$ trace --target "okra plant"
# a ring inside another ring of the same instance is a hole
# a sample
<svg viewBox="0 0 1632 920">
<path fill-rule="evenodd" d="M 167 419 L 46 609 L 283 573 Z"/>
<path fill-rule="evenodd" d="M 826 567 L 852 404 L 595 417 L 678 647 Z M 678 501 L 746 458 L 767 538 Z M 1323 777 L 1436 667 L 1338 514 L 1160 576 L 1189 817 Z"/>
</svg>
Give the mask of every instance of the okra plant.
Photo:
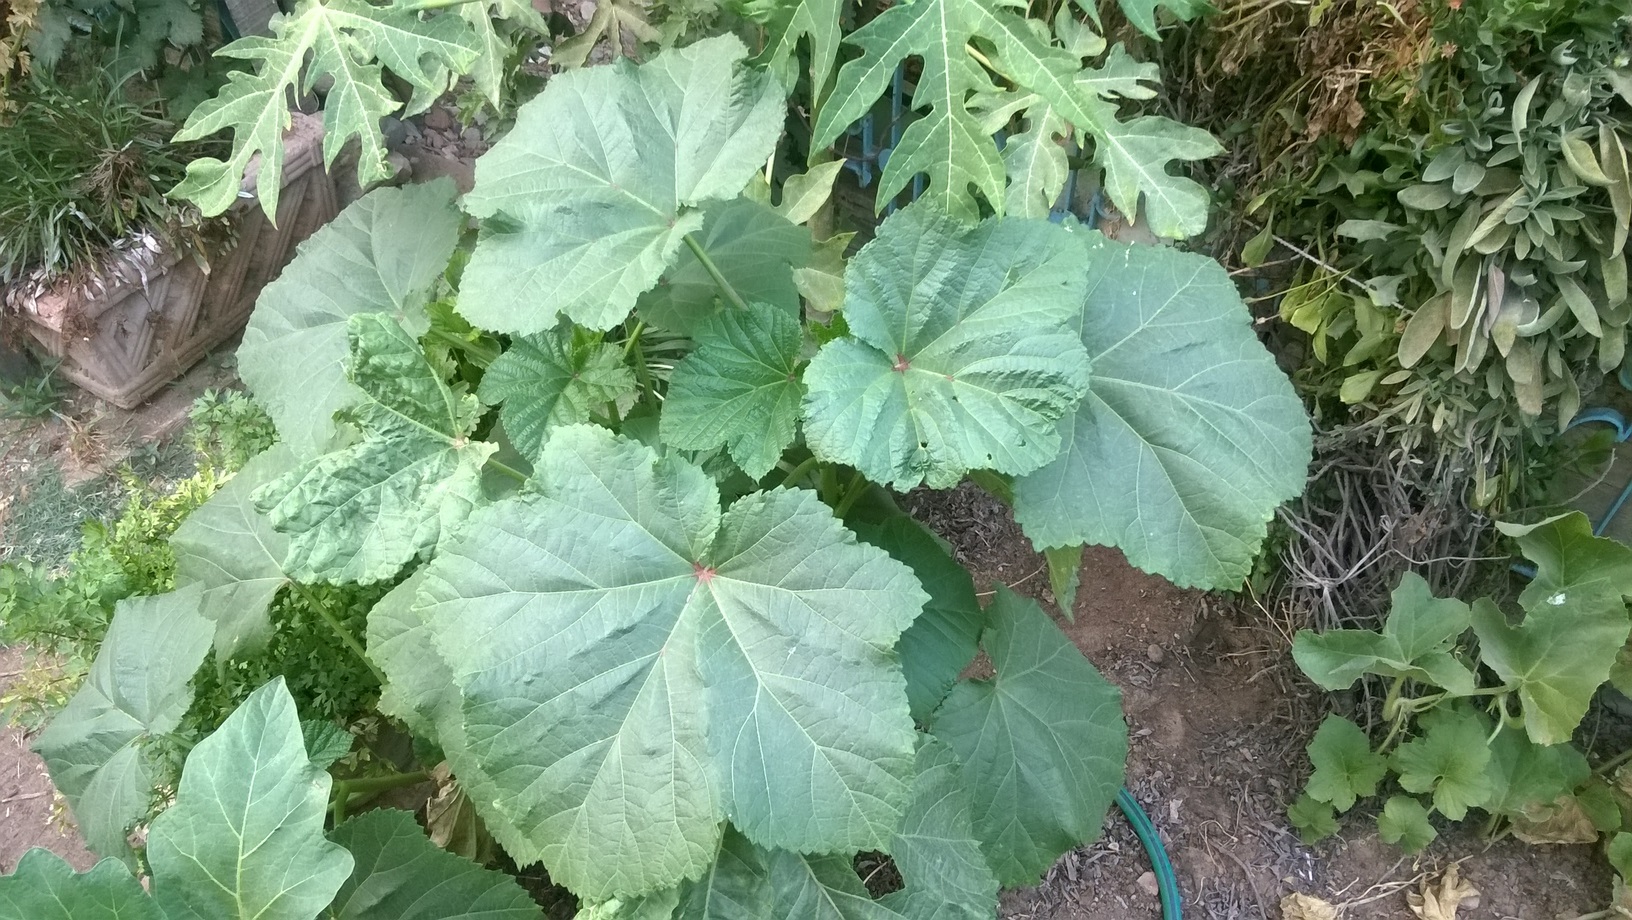
<svg viewBox="0 0 1632 920">
<path fill-rule="evenodd" d="M 784 131 L 784 86 L 728 35 L 631 63 L 566 72 L 520 111 L 515 128 L 477 163 L 475 189 L 458 201 L 446 182 L 371 192 L 314 236 L 259 302 L 239 352 L 240 375 L 274 420 L 282 443 L 254 460 L 179 534 L 184 587 L 121 608 L 91 681 L 38 743 L 98 852 L 126 857 L 154 784 L 143 741 L 169 731 L 209 648 L 220 658 L 252 654 L 272 633 L 266 607 L 279 592 L 319 583 L 392 583 L 361 637 L 340 633 L 382 676 L 379 710 L 411 731 L 428 766 L 444 759 L 471 807 L 517 865 L 539 864 L 583 901 L 585 918 L 994 917 L 999 886 L 1034 883 L 1061 853 L 1095 837 L 1121 780 L 1127 737 L 1117 695 L 1036 603 L 1001 588 L 983 610 L 969 574 L 890 498 L 913 487 L 950 488 L 971 474 L 1007 499 L 1030 539 L 1072 577 L 1084 543 L 1118 546 L 1134 564 L 1188 586 L 1235 586 L 1247 572 L 1276 505 L 1301 490 L 1311 444 L 1306 416 L 1221 268 L 1171 248 L 1121 246 L 1083 227 L 950 212 L 932 198 L 893 213 L 852 259 L 804 225 L 827 194 L 832 168 L 785 181 L 776 205 L 761 173 Z M 402 821 L 365 814 L 323 834 L 328 775 L 310 760 L 286 693 L 274 683 L 190 754 L 172 804 L 147 826 L 144 862 L 156 903 L 212 904 L 164 917 L 383 917 L 357 890 L 415 890 L 424 842 L 376 843 Z M 140 888 L 116 865 L 74 877 L 38 858 L 0 886 L 0 897 Z M 891 855 L 903 887 L 875 901 L 851 867 L 860 850 Z M 437 855 L 437 867 L 502 894 L 509 884 Z M 177 857 L 198 851 L 236 871 L 181 871 Z M 982 650 L 991 676 L 962 676 Z M 472 897 L 437 917 L 476 915 Z"/>
</svg>

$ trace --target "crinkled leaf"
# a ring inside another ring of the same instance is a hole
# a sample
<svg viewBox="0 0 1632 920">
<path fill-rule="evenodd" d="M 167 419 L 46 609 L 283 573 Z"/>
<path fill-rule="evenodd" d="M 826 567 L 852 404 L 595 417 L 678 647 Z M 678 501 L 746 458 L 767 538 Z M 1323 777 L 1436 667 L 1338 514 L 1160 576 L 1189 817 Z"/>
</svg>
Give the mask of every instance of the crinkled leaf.
<svg viewBox="0 0 1632 920">
<path fill-rule="evenodd" d="M 86 873 L 77 874 L 65 860 L 45 848 L 33 847 L 23 854 L 11 875 L 0 876 L 0 916 L 13 920 L 165 920 L 164 916 L 127 866 L 115 859 L 102 859 Z"/>
<path fill-rule="evenodd" d="M 477 162 L 475 189 L 463 201 L 470 214 L 489 219 L 462 278 L 461 312 L 474 324 L 502 333 L 535 333 L 554 326 L 560 313 L 592 329 L 607 329 L 625 319 L 639 294 L 653 286 L 671 264 L 684 234 L 700 229 L 704 202 L 735 197 L 767 157 L 782 129 L 783 94 L 772 77 L 739 67 L 746 52 L 737 38 L 726 35 L 665 52 L 639 68 L 624 62 L 556 75 L 542 93 L 519 110 L 516 127 Z"/>
<path fill-rule="evenodd" d="M 1077 243 L 1065 230 L 1044 222 L 992 220 L 967 229 L 920 203 L 891 216 L 847 268 L 844 314 L 851 336 L 825 344 L 806 370 L 805 437 L 816 455 L 856 467 L 873 481 L 903 490 L 922 483 L 941 489 L 955 484 L 970 470 L 989 469 L 1020 475 L 1046 464 L 1060 448 L 1058 421 L 1083 396 L 1089 369 L 1082 343 L 1067 325 L 1078 312 L 1086 280 Z"/>
<path fill-rule="evenodd" d="M 153 876 L 153 893 L 170 920 L 310 920 L 331 901 L 352 871 L 353 859 L 344 848 L 323 839 L 323 827 L 331 781 L 307 756 L 293 700 L 280 677 L 256 690 L 225 722 L 188 754 L 174 804 L 151 822 L 147 853 Z"/>
<path fill-rule="evenodd" d="M 1289 821 L 1298 832 L 1301 840 L 1307 845 L 1311 845 L 1336 833 L 1340 827 L 1332 805 L 1319 800 L 1308 794 L 1303 794 L 1288 808 L 1287 815 Z"/>
<path fill-rule="evenodd" d="M 1393 753 L 1391 763 L 1403 788 L 1414 793 L 1432 793 L 1435 808 L 1451 820 L 1462 820 L 1469 808 L 1482 806 L 1496 790 L 1485 770 L 1491 757 L 1487 727 L 1474 713 L 1438 709 L 1422 720 L 1423 735 L 1400 745 Z"/>
<path fill-rule="evenodd" d="M 992 869 L 1004 885 L 1032 884 L 1067 850 L 1096 838 L 1122 780 L 1128 743 L 1118 690 L 1104 679 L 1036 605 L 1001 586 L 987 613 L 990 621 L 981 643 L 996 672 L 995 680 L 961 680 L 934 716 L 930 728 L 962 761 L 965 784 L 974 798 L 974 827 Z"/>
<path fill-rule="evenodd" d="M 913 801 L 889 850 L 907 887 L 880 900 L 908 920 L 988 920 L 996 914 L 998 882 L 987 862 L 971 824 L 972 801 L 956 755 L 942 742 L 929 735 L 920 739 Z"/>
<path fill-rule="evenodd" d="M 456 190 L 450 179 L 425 184 L 375 190 L 352 204 L 300 246 L 298 256 L 262 291 L 238 350 L 238 370 L 244 382 L 272 418 L 282 441 L 304 460 L 325 450 L 334 434 L 333 413 L 362 397 L 345 377 L 346 322 L 353 313 L 390 313 L 416 334 L 425 330 L 424 306 L 429 289 L 445 269 L 457 241 L 462 218 L 451 205 Z"/>
<path fill-rule="evenodd" d="M 1519 815 L 1529 806 L 1539 802 L 1550 802 L 1581 785 L 1592 773 L 1583 753 L 1569 743 L 1546 746 L 1537 745 L 1522 733 L 1504 728 L 1491 742 L 1491 758 L 1487 772 L 1493 787 L 1491 796 L 1483 807 L 1495 815 Z"/>
<path fill-rule="evenodd" d="M 1555 605 L 1545 602 L 1530 606 L 1521 624 L 1510 625 L 1505 614 L 1489 599 L 1481 599 L 1473 605 L 1472 623 L 1480 644 L 1480 659 L 1506 683 L 1517 685 L 1527 733 L 1536 744 L 1549 745 L 1567 742 L 1585 714 L 1594 693 L 1608 678 L 1631 629 L 1625 604 L 1617 598 L 1611 603 L 1592 596 Z"/>
<path fill-rule="evenodd" d="M 831 852 L 885 846 L 909 795 L 913 731 L 894 645 L 926 599 L 909 570 L 877 549 L 857 543 L 811 492 L 779 490 L 745 496 L 722 514 L 716 487 L 699 468 L 597 428 L 574 425 L 554 432 L 537 466 L 538 491 L 483 508 L 432 564 L 420 594 L 463 699 L 463 721 L 472 755 L 494 777 L 499 794 L 475 802 L 527 829 L 552 877 L 592 901 L 644 894 L 699 876 L 714 859 L 724 816 L 765 845 Z"/>
<path fill-rule="evenodd" d="M 1399 846 L 1406 853 L 1418 852 L 1434 840 L 1438 835 L 1428 819 L 1428 812 L 1417 799 L 1406 796 L 1392 796 L 1377 819 L 1379 835 L 1383 841 Z"/>
<path fill-rule="evenodd" d="M 1048 465 L 1015 482 L 1015 517 L 1037 547 L 1090 543 L 1118 547 L 1133 564 L 1187 587 L 1234 588 L 1247 576 L 1276 506 L 1302 492 L 1311 451 L 1310 427 L 1302 405 L 1287 379 L 1253 333 L 1250 315 L 1221 266 L 1203 257 L 1166 248 L 1119 245 L 1089 232 L 1077 270 L 1093 280 L 1076 322 L 1093 367 L 1087 397 L 1059 424 L 1060 449 Z"/>
<path fill-rule="evenodd" d="M 1334 715 L 1327 715 L 1307 749 L 1314 767 L 1307 789 L 1309 795 L 1319 801 L 1329 803 L 1339 812 L 1348 810 L 1359 798 L 1374 795 L 1380 782 L 1387 773 L 1387 760 L 1380 754 L 1374 752 L 1364 732 L 1350 720 Z"/>
<path fill-rule="evenodd" d="M 786 220 L 769 207 L 742 197 L 708 204 L 702 210 L 704 224 L 695 237 L 732 289 L 748 303 L 768 304 L 797 319 L 799 303 L 792 272 L 808 264 L 813 250 L 809 231 Z M 692 336 L 710 317 L 732 310 L 715 282 L 688 247 L 680 250 L 656 287 L 639 297 L 640 315 L 657 326 Z"/>
<path fill-rule="evenodd" d="M 381 808 L 350 819 L 331 832 L 328 838 L 351 853 L 356 866 L 324 915 L 339 920 L 530 920 L 542 917 L 541 909 L 514 878 L 444 851 L 431 842 L 409 811 Z"/>
<path fill-rule="evenodd" d="M 1529 527 L 1500 526 L 1505 533 L 1516 537 L 1521 552 L 1536 565 L 1536 574 L 1519 599 L 1526 609 L 1580 602 L 1591 596 L 1611 602 L 1632 594 L 1632 548 L 1618 541 L 1594 535 L 1590 519 L 1582 512 L 1572 512 Z"/>
<path fill-rule="evenodd" d="M 637 380 L 618 347 L 577 331 L 571 324 L 564 324 L 539 334 L 516 337 L 506 351 L 485 371 L 478 393 L 484 403 L 501 406 L 500 417 L 506 434 L 524 457 L 536 458 L 552 427 L 589 421 L 591 412 L 634 392 Z"/>
<path fill-rule="evenodd" d="M 452 390 L 425 356 L 417 341 L 389 316 L 359 313 L 348 321 L 352 355 L 348 375 L 365 399 L 345 413 L 363 435 L 355 444 L 312 460 L 256 491 L 257 506 L 290 541 L 284 568 L 297 579 L 368 583 L 392 578 L 408 561 L 432 549 L 481 500 L 481 468 L 497 445 L 467 439 L 481 413 L 476 397 Z"/>
<path fill-rule="evenodd" d="M 121 599 L 84 684 L 34 743 L 56 786 L 70 804 L 89 848 L 103 856 L 129 857 L 126 835 L 132 824 L 146 814 L 155 783 L 157 765 L 142 744 L 147 737 L 167 734 L 177 727 L 194 699 L 190 681 L 210 650 L 211 623 L 200 615 L 201 589 L 192 586 L 162 595 Z"/>
<path fill-rule="evenodd" d="M 798 378 L 799 354 L 805 338 L 798 318 L 769 305 L 754 303 L 746 310 L 731 310 L 704 324 L 696 334 L 696 349 L 675 367 L 661 414 L 660 431 L 663 443 L 685 450 L 710 450 L 724 445 L 737 465 L 753 480 L 765 476 L 794 439 L 804 387 Z"/>
<path fill-rule="evenodd" d="M 958 563 L 935 535 L 906 515 L 895 515 L 878 524 L 858 523 L 850 525 L 862 539 L 890 553 L 895 558 L 909 565 L 930 598 L 919 615 L 902 635 L 897 647 L 907 686 L 907 693 L 914 721 L 922 723 L 928 720 L 977 653 L 980 634 L 986 620 L 968 570 Z"/>
<path fill-rule="evenodd" d="M 328 720 L 301 720 L 303 744 L 312 763 L 322 769 L 328 770 L 336 761 L 350 753 L 355 737 L 343 726 Z"/>
<path fill-rule="evenodd" d="M 766 852 L 745 838 L 740 832 L 728 827 L 723 834 L 716 859 L 700 879 L 681 885 L 677 908 L 673 914 L 675 920 L 759 920 L 777 915 L 772 906 L 775 896 L 769 886 L 770 876 Z"/>
<path fill-rule="evenodd" d="M 1340 629 L 1319 633 L 1300 629 L 1293 643 L 1293 657 L 1305 674 L 1326 690 L 1343 690 L 1367 673 L 1412 679 L 1462 695 L 1474 691 L 1474 674 L 1450 652 L 1456 642 L 1471 624 L 1469 606 L 1454 598 L 1435 598 L 1423 577 L 1407 571 L 1392 594 L 1391 610 L 1380 631 Z"/>
<path fill-rule="evenodd" d="M 176 585 L 202 585 L 201 613 L 215 624 L 214 648 L 219 661 L 263 649 L 273 632 L 269 609 L 278 591 L 289 581 L 283 567 L 289 539 L 275 530 L 268 519 L 256 511 L 251 496 L 259 487 L 289 472 L 295 465 L 294 455 L 280 443 L 250 460 L 233 478 L 186 518 L 170 539 L 176 558 Z"/>
<path fill-rule="evenodd" d="M 233 132 L 233 149 L 226 162 L 209 156 L 188 162 L 186 178 L 170 194 L 193 201 L 208 217 L 224 212 L 238 197 L 241 175 L 259 155 L 258 199 L 267 215 L 276 215 L 283 162 L 282 132 L 290 122 L 289 98 L 309 92 L 322 76 L 333 78 L 324 104 L 324 162 L 328 166 L 353 136 L 359 140 L 358 179 L 365 186 L 390 174 L 378 121 L 401 107 L 382 84 L 382 67 L 414 88 L 417 98 L 432 99 L 449 88 L 453 72 L 463 72 L 475 62 L 479 49 L 469 27 L 455 14 L 425 16 L 400 6 L 375 6 L 361 0 L 303 0 L 290 15 L 275 15 L 270 24 L 272 36 L 246 36 L 216 51 L 215 55 L 254 62 L 247 68 L 233 72 L 218 95 L 195 108 L 175 140 L 199 140 L 227 128 Z"/>
<path fill-rule="evenodd" d="M 807 918 L 811 920 L 902 920 L 902 915 L 882 904 L 872 900 L 848 856 L 808 856 L 784 850 L 773 850 L 766 857 L 775 899 L 771 916 Z"/>
</svg>

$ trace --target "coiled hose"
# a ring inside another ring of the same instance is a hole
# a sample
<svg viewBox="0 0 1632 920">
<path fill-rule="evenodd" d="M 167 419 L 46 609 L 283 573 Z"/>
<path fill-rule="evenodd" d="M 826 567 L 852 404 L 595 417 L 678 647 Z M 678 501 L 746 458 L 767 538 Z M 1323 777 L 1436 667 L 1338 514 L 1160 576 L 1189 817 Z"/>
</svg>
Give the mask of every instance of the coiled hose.
<svg viewBox="0 0 1632 920">
<path fill-rule="evenodd" d="M 1118 791 L 1116 801 L 1121 811 L 1132 827 L 1151 862 L 1154 875 L 1157 880 L 1163 920 L 1180 920 L 1182 904 L 1176 873 L 1154 825 L 1132 794 L 1124 787 Z"/>
</svg>

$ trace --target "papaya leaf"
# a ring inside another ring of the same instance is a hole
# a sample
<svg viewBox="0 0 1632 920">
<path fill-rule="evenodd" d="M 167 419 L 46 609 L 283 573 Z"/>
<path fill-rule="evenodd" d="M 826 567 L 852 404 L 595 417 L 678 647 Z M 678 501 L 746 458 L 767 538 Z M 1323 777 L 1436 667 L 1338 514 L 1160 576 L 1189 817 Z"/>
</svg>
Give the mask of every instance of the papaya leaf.
<svg viewBox="0 0 1632 920">
<path fill-rule="evenodd" d="M 328 838 L 351 853 L 356 865 L 324 916 L 340 920 L 537 920 L 543 916 L 540 908 L 512 876 L 479 865 L 440 849 L 427 837 L 410 812 L 394 809 L 376 809 L 348 820 L 332 831 Z"/>
<path fill-rule="evenodd" d="M 1117 245 L 1092 232 L 1085 234 L 1076 270 L 1093 279 L 1074 324 L 1092 360 L 1088 395 L 1059 424 L 1060 449 L 1046 466 L 1015 481 L 1015 517 L 1038 548 L 1086 543 L 1119 547 L 1132 564 L 1184 586 L 1233 589 L 1247 576 L 1277 505 L 1302 491 L 1311 454 L 1311 430 L 1300 399 L 1252 330 L 1250 315 L 1221 266 L 1203 257 L 1165 248 Z"/>
<path fill-rule="evenodd" d="M 526 0 L 481 0 L 457 7 L 457 11 L 471 28 L 478 52 L 476 59 L 467 71 L 477 91 L 497 110 L 504 105 L 503 89 L 507 63 L 512 53 L 512 41 L 503 35 L 497 25 L 497 20 L 505 20 L 517 28 L 526 30 L 540 36 L 549 36 L 549 29 L 542 15 Z"/>
<path fill-rule="evenodd" d="M 33 847 L 23 854 L 12 875 L 0 876 L 0 916 L 22 920 L 167 920 L 127 866 L 115 859 L 102 859 L 87 872 L 77 874 L 65 860 L 45 848 Z"/>
<path fill-rule="evenodd" d="M 174 804 L 151 822 L 147 853 L 153 876 L 152 892 L 169 920 L 310 920 L 328 905 L 351 873 L 354 859 L 343 847 L 323 839 L 323 827 L 331 781 L 327 773 L 309 761 L 294 704 L 281 677 L 257 689 L 224 723 L 188 753 Z"/>
<path fill-rule="evenodd" d="M 428 328 L 424 310 L 430 288 L 445 269 L 457 241 L 462 218 L 452 206 L 455 188 L 450 179 L 400 188 L 381 188 L 362 197 L 302 244 L 295 260 L 262 291 L 238 350 L 238 370 L 247 387 L 272 418 L 282 441 L 303 460 L 325 451 L 334 434 L 333 413 L 362 397 L 344 376 L 347 318 L 356 313 L 388 313 L 416 335 Z"/>
<path fill-rule="evenodd" d="M 1471 622 L 1480 643 L 1480 659 L 1506 683 L 1516 685 L 1528 737 L 1537 744 L 1550 745 L 1568 742 L 1585 714 L 1594 693 L 1609 677 L 1632 628 L 1624 602 L 1590 595 L 1584 598 L 1568 598 L 1558 606 L 1547 601 L 1529 606 L 1522 623 L 1510 625 L 1505 614 L 1487 598 L 1474 603 Z"/>
<path fill-rule="evenodd" d="M 790 222 L 765 205 L 743 198 L 708 203 L 702 210 L 704 223 L 697 235 L 698 242 L 728 284 L 745 302 L 770 305 L 797 319 L 799 300 L 792 272 L 805 267 L 813 254 L 809 231 Z M 690 250 L 682 248 L 656 287 L 642 295 L 638 302 L 639 314 L 653 324 L 686 335 L 694 335 L 709 318 L 734 308 L 723 300 L 719 287 Z"/>
<path fill-rule="evenodd" d="M 914 783 L 914 798 L 889 850 L 907 887 L 880 900 L 909 920 L 986 920 L 996 914 L 998 884 L 971 826 L 972 801 L 955 754 L 945 744 L 932 736 L 921 736 L 917 759 L 917 777 Z"/>
<path fill-rule="evenodd" d="M 914 734 L 894 645 L 927 599 L 907 567 L 855 539 L 809 491 L 783 489 L 748 495 L 721 513 L 717 487 L 700 468 L 592 426 L 571 426 L 554 431 L 537 465 L 536 490 L 481 509 L 431 564 L 419 596 L 462 697 L 463 724 L 472 757 L 491 775 L 499 791 L 473 801 L 526 829 L 551 876 L 592 902 L 641 896 L 701 875 L 716 856 L 725 815 L 756 842 L 810 851 L 832 852 L 885 847 L 910 796 Z"/>
<path fill-rule="evenodd" d="M 1592 772 L 1582 752 L 1569 743 L 1546 746 L 1536 745 L 1525 734 L 1503 728 L 1491 742 L 1491 758 L 1487 772 L 1493 785 L 1491 797 L 1482 807 L 1494 814 L 1512 816 L 1523 814 L 1529 806 L 1539 803 L 1549 803 L 1577 788 L 1591 776 Z"/>
<path fill-rule="evenodd" d="M 1486 769 L 1492 755 L 1487 739 L 1488 728 L 1475 713 L 1440 708 L 1421 719 L 1422 735 L 1399 746 L 1392 755 L 1391 762 L 1402 788 L 1414 793 L 1432 793 L 1434 807 L 1451 820 L 1462 820 L 1470 807 L 1482 807 L 1495 791 Z"/>
<path fill-rule="evenodd" d="M 426 103 L 449 88 L 454 73 L 464 73 L 476 60 L 479 50 L 474 35 L 457 14 L 428 17 L 399 6 L 375 6 L 361 0 L 302 0 L 290 14 L 273 16 L 270 36 L 248 36 L 215 51 L 217 56 L 254 62 L 248 68 L 233 72 L 219 94 L 194 108 L 175 140 L 198 140 L 225 129 L 233 131 L 233 150 L 226 161 L 207 156 L 188 162 L 186 177 L 170 194 L 193 201 L 207 217 L 223 213 L 238 197 L 241 177 L 259 155 L 258 197 L 265 214 L 277 216 L 283 159 L 282 133 L 290 123 L 289 98 L 307 93 L 324 75 L 333 79 L 324 105 L 324 164 L 329 167 L 352 136 L 359 140 L 358 179 L 365 186 L 390 174 L 378 121 L 401 107 L 382 84 L 382 67 L 409 84 Z"/>
<path fill-rule="evenodd" d="M 1299 833 L 1300 839 L 1307 845 L 1311 845 L 1337 833 L 1339 825 L 1332 805 L 1318 800 L 1309 794 L 1300 795 L 1288 809 L 1288 820 Z"/>
<path fill-rule="evenodd" d="M 806 369 L 805 438 L 816 455 L 857 468 L 871 480 L 903 490 L 924 483 L 939 489 L 956 484 L 969 470 L 990 469 L 1019 475 L 1046 464 L 1060 448 L 1058 422 L 1082 397 L 1089 374 L 1083 344 L 1067 325 L 1078 312 L 1086 281 L 1076 241 L 1063 229 L 1041 222 L 991 220 L 969 229 L 919 203 L 890 216 L 847 268 L 844 314 L 851 335 L 825 344 Z"/>
<path fill-rule="evenodd" d="M 753 302 L 747 310 L 732 310 L 704 324 L 695 335 L 696 349 L 675 367 L 661 414 L 660 433 L 664 444 L 695 452 L 725 446 L 734 462 L 754 481 L 764 477 L 794 440 L 804 388 L 798 377 L 799 354 L 805 338 L 798 318 L 769 305 Z"/>
<path fill-rule="evenodd" d="M 278 591 L 289 582 L 283 567 L 289 539 L 275 530 L 268 519 L 256 511 L 251 497 L 257 488 L 289 472 L 296 465 L 292 453 L 281 443 L 253 458 L 222 487 L 182 522 L 170 539 L 176 560 L 176 585 L 183 587 L 194 584 L 203 586 L 201 613 L 215 625 L 214 648 L 218 661 L 262 650 L 274 633 L 269 610 Z"/>
<path fill-rule="evenodd" d="M 55 785 L 71 805 L 88 848 L 103 856 L 131 857 L 126 835 L 132 825 L 146 814 L 158 773 L 156 763 L 142 741 L 174 731 L 192 703 L 191 679 L 210 651 L 212 624 L 199 613 L 202 590 L 195 586 L 156 596 L 131 598 L 120 601 L 84 684 L 35 742 L 34 748 L 42 755 Z"/>
<path fill-rule="evenodd" d="M 796 66 L 799 62 L 799 41 L 803 39 L 808 43 L 810 85 L 818 103 L 827 91 L 829 79 L 837 62 L 842 33 L 841 18 L 850 4 L 845 0 L 792 0 L 771 4 L 775 9 L 767 25 L 769 38 L 760 57 L 791 91 L 797 82 Z"/>
<path fill-rule="evenodd" d="M 894 515 L 880 523 L 851 524 L 858 536 L 909 566 L 930 597 L 920 614 L 902 635 L 898 647 L 912 715 L 916 722 L 926 723 L 978 651 L 978 641 L 986 620 L 969 572 L 953 558 L 937 537 L 907 515 Z"/>
<path fill-rule="evenodd" d="M 1186 20 L 1216 12 L 1216 8 L 1207 0 L 1118 0 L 1118 4 L 1129 22 L 1149 37 L 1158 39 L 1156 10 L 1163 7 L 1179 20 Z M 1095 5 L 1089 0 L 1083 0 L 1078 4 L 1086 7 Z"/>
<path fill-rule="evenodd" d="M 553 427 L 589 421 L 592 411 L 635 392 L 636 379 L 618 347 L 577 331 L 570 323 L 565 323 L 537 335 L 518 336 L 483 375 L 478 394 L 484 403 L 499 406 L 505 433 L 523 456 L 535 459 Z"/>
<path fill-rule="evenodd" d="M 1471 693 L 1475 687 L 1474 674 L 1450 652 L 1455 643 L 1472 623 L 1468 605 L 1454 598 L 1434 598 L 1425 579 L 1407 571 L 1392 594 L 1390 612 L 1380 631 L 1337 629 L 1319 633 L 1300 629 L 1293 642 L 1293 658 L 1305 674 L 1326 690 L 1344 690 L 1366 673 L 1411 679 L 1459 694 Z"/>
<path fill-rule="evenodd" d="M 557 75 L 540 95 L 520 108 L 515 128 L 477 162 L 475 188 L 463 201 L 470 214 L 488 219 L 462 279 L 461 313 L 474 324 L 493 331 L 514 334 L 537 333 L 554 326 L 560 313 L 591 329 L 604 330 L 618 324 L 673 263 L 684 236 L 702 227 L 704 202 L 735 197 L 764 163 L 780 133 L 784 115 L 782 92 L 772 77 L 740 67 L 746 52 L 739 40 L 727 34 L 663 53 L 638 68 L 626 61 Z"/>
<path fill-rule="evenodd" d="M 382 314 L 355 314 L 348 322 L 352 356 L 347 375 L 364 395 L 364 401 L 345 412 L 363 434 L 357 443 L 307 462 L 254 492 L 257 506 L 290 541 L 284 568 L 298 580 L 370 583 L 392 578 L 407 562 L 430 550 L 481 501 L 480 470 L 497 445 L 468 439 L 481 413 L 476 397 L 452 390 L 428 361 L 417 341 L 390 317 Z"/>
<path fill-rule="evenodd" d="M 1396 795 L 1389 799 L 1377 820 L 1379 835 L 1385 842 L 1399 846 L 1406 854 L 1420 851 L 1437 837 L 1437 832 L 1428 819 L 1428 812 L 1418 800 L 1412 797 Z"/>
<path fill-rule="evenodd" d="M 1307 749 L 1315 768 L 1307 787 L 1308 795 L 1318 801 L 1328 803 L 1339 812 L 1346 811 L 1360 798 L 1375 795 L 1379 782 L 1386 776 L 1388 764 L 1386 758 L 1374 752 L 1364 732 L 1350 720 L 1334 715 L 1327 715 Z"/>
<path fill-rule="evenodd" d="M 949 745 L 962 763 L 965 784 L 974 798 L 973 826 L 992 869 L 1004 885 L 1033 884 L 1065 851 L 1096 838 L 1122 780 L 1128 740 L 1117 689 L 1105 680 L 1036 605 L 1001 586 L 988 612 L 989 624 L 981 643 L 996 672 L 995 680 L 961 680 L 931 720 L 931 732 Z"/>
<path fill-rule="evenodd" d="M 1066 149 L 1059 139 L 1070 133 L 1070 126 L 1044 102 L 1029 109 L 1026 129 L 1021 133 L 1009 138 L 1003 149 L 1002 155 L 1009 181 L 1005 199 L 1005 215 L 1030 218 L 1047 218 L 1067 180 L 1069 172 Z"/>
</svg>

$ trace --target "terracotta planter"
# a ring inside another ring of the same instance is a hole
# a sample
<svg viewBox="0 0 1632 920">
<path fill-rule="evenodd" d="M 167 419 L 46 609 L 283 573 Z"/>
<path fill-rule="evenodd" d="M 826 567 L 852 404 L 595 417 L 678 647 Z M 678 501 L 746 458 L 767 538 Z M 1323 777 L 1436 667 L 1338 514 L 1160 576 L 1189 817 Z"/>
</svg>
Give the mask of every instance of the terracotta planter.
<svg viewBox="0 0 1632 920">
<path fill-rule="evenodd" d="M 123 408 L 134 408 L 181 374 L 213 348 L 243 329 L 262 288 L 294 257 L 296 245 L 337 215 L 334 184 L 322 168 L 322 118 L 295 113 L 291 130 L 285 136 L 285 158 L 276 226 L 269 222 L 252 197 L 241 197 L 230 212 L 237 243 L 228 250 L 208 252 L 208 273 L 191 254 L 160 247 L 143 271 L 123 267 L 104 276 L 105 289 L 93 294 L 58 289 L 42 295 L 17 311 L 29 335 L 47 353 L 62 360 L 58 373 L 80 387 Z M 252 171 L 243 187 L 253 193 L 257 180 Z"/>
</svg>

